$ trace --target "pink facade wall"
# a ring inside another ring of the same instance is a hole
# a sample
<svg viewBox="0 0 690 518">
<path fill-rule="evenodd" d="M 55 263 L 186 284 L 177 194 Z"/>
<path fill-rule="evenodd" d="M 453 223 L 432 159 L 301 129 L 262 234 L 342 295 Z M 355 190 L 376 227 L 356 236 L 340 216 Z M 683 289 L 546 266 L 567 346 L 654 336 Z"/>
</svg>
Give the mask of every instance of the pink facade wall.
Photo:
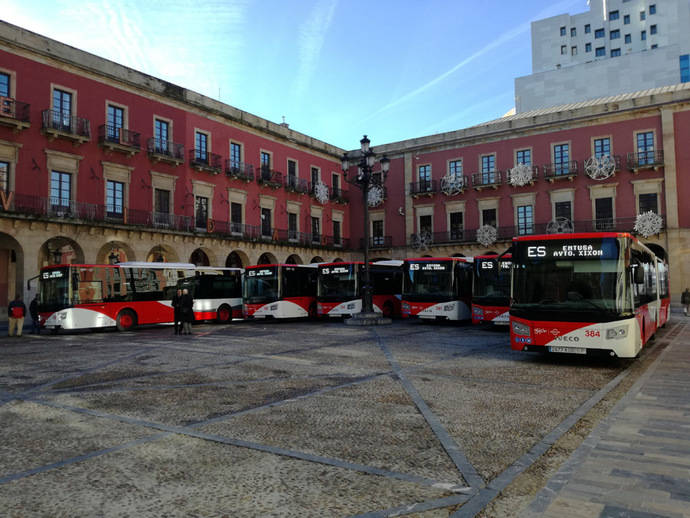
<svg viewBox="0 0 690 518">
<path fill-rule="evenodd" d="M 227 188 L 238 188 L 247 192 L 244 224 L 260 226 L 259 193 L 277 197 L 274 218 L 274 228 L 287 229 L 286 200 L 301 201 L 300 232 L 310 232 L 310 206 L 323 207 L 322 235 L 331 236 L 332 209 L 345 212 L 341 237 L 349 238 L 349 206 L 330 201 L 322 205 L 309 196 L 261 186 L 256 181 L 248 183 L 226 177 L 224 170 L 231 140 L 242 143 L 244 148 L 244 161 L 258 169 L 260 149 L 272 153 L 272 168 L 287 175 L 287 158 L 297 161 L 299 178 L 309 181 L 311 166 L 321 168 L 321 181 L 331 187 L 331 172 L 340 172 L 339 157 L 326 158 L 305 148 L 298 149 L 174 106 L 94 80 L 0 50 L 0 68 L 16 72 L 16 100 L 31 104 L 30 127 L 17 135 L 9 128 L 0 127 L 0 139 L 22 143 L 15 174 L 15 191 L 19 194 L 49 197 L 50 174 L 47 170 L 45 148 L 83 156 L 79 169 L 76 201 L 97 204 L 105 204 L 105 191 L 102 160 L 133 167 L 130 186 L 128 208 L 151 212 L 153 208 L 150 171 L 177 176 L 174 205 L 174 214 L 193 216 L 193 206 L 187 193 L 192 191 L 192 179 L 215 184 L 211 215 L 217 221 L 229 221 L 229 204 L 227 200 Z M 51 85 L 77 91 L 74 114 L 90 120 L 91 140 L 76 147 L 72 143 L 60 138 L 50 141 L 41 133 L 42 111 L 51 108 Z M 132 157 L 116 152 L 107 152 L 98 145 L 98 128 L 106 122 L 106 105 L 108 101 L 127 108 L 128 118 L 127 129 L 141 134 L 141 151 Z M 146 150 L 146 142 L 154 134 L 154 116 L 170 120 L 172 124 L 170 140 L 184 145 L 184 163 L 178 166 L 149 160 Z M 221 155 L 223 160 L 223 172 L 217 175 L 192 169 L 189 165 L 189 153 L 194 147 L 195 128 L 210 133 L 209 151 Z M 341 189 L 347 191 L 348 185 L 341 180 Z M 34 168 L 34 160 L 41 170 Z"/>
</svg>

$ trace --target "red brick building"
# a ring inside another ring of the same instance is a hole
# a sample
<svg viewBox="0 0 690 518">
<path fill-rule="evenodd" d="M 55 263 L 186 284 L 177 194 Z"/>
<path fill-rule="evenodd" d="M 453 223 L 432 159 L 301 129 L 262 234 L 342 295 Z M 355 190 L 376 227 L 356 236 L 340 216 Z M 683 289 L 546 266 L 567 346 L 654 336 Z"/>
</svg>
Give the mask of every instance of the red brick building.
<svg viewBox="0 0 690 518">
<path fill-rule="evenodd" d="M 0 307 L 46 264 L 54 262 L 107 262 L 112 259 L 184 261 L 217 265 L 246 265 L 267 262 L 304 262 L 359 258 L 363 228 L 363 209 L 359 190 L 350 188 L 339 168 L 343 150 L 206 97 L 0 21 Z M 383 201 L 370 211 L 373 258 L 400 258 L 422 255 L 466 255 L 505 250 L 515 235 L 569 230 L 633 230 L 638 214 L 652 212 L 661 216 L 661 226 L 643 239 L 668 251 L 674 302 L 690 280 L 690 168 L 690 85 L 680 85 L 515 115 L 462 130 L 389 144 L 373 141 L 376 152 L 392 159 Z"/>
</svg>

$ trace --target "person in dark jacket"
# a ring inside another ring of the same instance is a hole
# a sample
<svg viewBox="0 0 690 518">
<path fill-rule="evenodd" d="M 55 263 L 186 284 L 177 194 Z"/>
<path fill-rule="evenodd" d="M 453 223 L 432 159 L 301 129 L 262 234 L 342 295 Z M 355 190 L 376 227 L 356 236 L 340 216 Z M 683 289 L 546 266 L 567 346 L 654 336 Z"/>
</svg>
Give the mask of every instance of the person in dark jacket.
<svg viewBox="0 0 690 518">
<path fill-rule="evenodd" d="M 22 300 L 21 295 L 17 294 L 14 300 L 9 304 L 8 309 L 9 324 L 8 331 L 8 336 L 13 336 L 16 329 L 16 336 L 21 337 L 23 328 L 24 320 L 26 313 L 26 307 Z"/>
<path fill-rule="evenodd" d="M 184 288 L 182 292 L 181 303 L 180 302 L 181 312 L 181 318 L 183 325 L 182 330 L 182 334 L 191 334 L 191 324 L 194 320 L 193 303 L 193 297 L 189 294 L 188 289 Z"/>
<path fill-rule="evenodd" d="M 681 297 L 681 303 L 683 304 L 685 316 L 689 316 L 690 312 L 690 289 L 686 288 Z"/>
<path fill-rule="evenodd" d="M 182 328 L 181 315 L 181 311 L 182 289 L 178 288 L 172 298 L 172 306 L 174 313 L 174 334 L 180 334 Z"/>
<path fill-rule="evenodd" d="M 40 334 L 40 318 L 38 310 L 38 298 L 36 294 L 30 303 L 29 308 L 29 312 L 32 319 L 32 333 L 36 334 Z"/>
</svg>

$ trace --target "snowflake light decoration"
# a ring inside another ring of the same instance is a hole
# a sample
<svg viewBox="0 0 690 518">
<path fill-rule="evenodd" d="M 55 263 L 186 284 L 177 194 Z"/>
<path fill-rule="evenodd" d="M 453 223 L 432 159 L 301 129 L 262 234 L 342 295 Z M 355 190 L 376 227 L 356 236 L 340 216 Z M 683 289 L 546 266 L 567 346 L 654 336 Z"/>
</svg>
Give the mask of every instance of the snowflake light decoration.
<svg viewBox="0 0 690 518">
<path fill-rule="evenodd" d="M 634 231 L 646 237 L 660 233 L 663 223 L 662 218 L 657 214 L 650 210 L 650 211 L 637 215 L 636 221 L 634 227 Z"/>
<path fill-rule="evenodd" d="M 616 164 L 614 158 L 609 155 L 603 155 L 599 157 L 593 156 L 587 159 L 584 163 L 586 174 L 591 178 L 595 180 L 603 180 L 612 176 L 615 172 Z"/>
<path fill-rule="evenodd" d="M 533 181 L 533 170 L 530 166 L 520 163 L 509 171 L 509 181 L 511 185 L 517 187 L 526 185 Z"/>
<path fill-rule="evenodd" d="M 412 245 L 414 249 L 421 250 L 428 250 L 432 242 L 432 236 L 428 231 L 424 231 L 415 235 L 413 241 Z"/>
<path fill-rule="evenodd" d="M 383 202 L 384 198 L 384 193 L 382 188 L 378 185 L 374 185 L 369 188 L 368 195 L 368 199 L 367 199 L 369 207 L 375 207 L 379 205 Z"/>
<path fill-rule="evenodd" d="M 553 233 L 570 233 L 574 231 L 573 223 L 567 218 L 563 217 L 558 217 L 555 219 L 548 223 L 546 228 L 546 232 L 550 234 Z"/>
<path fill-rule="evenodd" d="M 329 197 L 329 190 L 327 186 L 323 183 L 319 181 L 314 188 L 314 195 L 316 199 L 319 203 L 324 204 L 328 201 Z"/>
<path fill-rule="evenodd" d="M 441 191 L 448 196 L 450 196 L 462 193 L 465 186 L 465 182 L 463 176 L 449 175 L 444 176 L 441 180 Z"/>
<path fill-rule="evenodd" d="M 481 244 L 485 246 L 489 246 L 496 242 L 497 238 L 497 232 L 496 228 L 490 225 L 482 225 L 477 231 L 477 241 Z"/>
</svg>

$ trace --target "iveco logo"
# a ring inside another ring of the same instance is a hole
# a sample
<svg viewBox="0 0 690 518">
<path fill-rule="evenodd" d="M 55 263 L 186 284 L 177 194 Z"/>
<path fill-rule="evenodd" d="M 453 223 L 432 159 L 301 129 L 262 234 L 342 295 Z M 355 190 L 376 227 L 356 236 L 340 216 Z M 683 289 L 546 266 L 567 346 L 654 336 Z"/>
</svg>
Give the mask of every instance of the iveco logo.
<svg viewBox="0 0 690 518">
<path fill-rule="evenodd" d="M 579 337 L 575 336 L 558 336 L 560 337 L 556 337 L 555 340 L 560 341 L 575 342 L 579 342 Z"/>
</svg>

